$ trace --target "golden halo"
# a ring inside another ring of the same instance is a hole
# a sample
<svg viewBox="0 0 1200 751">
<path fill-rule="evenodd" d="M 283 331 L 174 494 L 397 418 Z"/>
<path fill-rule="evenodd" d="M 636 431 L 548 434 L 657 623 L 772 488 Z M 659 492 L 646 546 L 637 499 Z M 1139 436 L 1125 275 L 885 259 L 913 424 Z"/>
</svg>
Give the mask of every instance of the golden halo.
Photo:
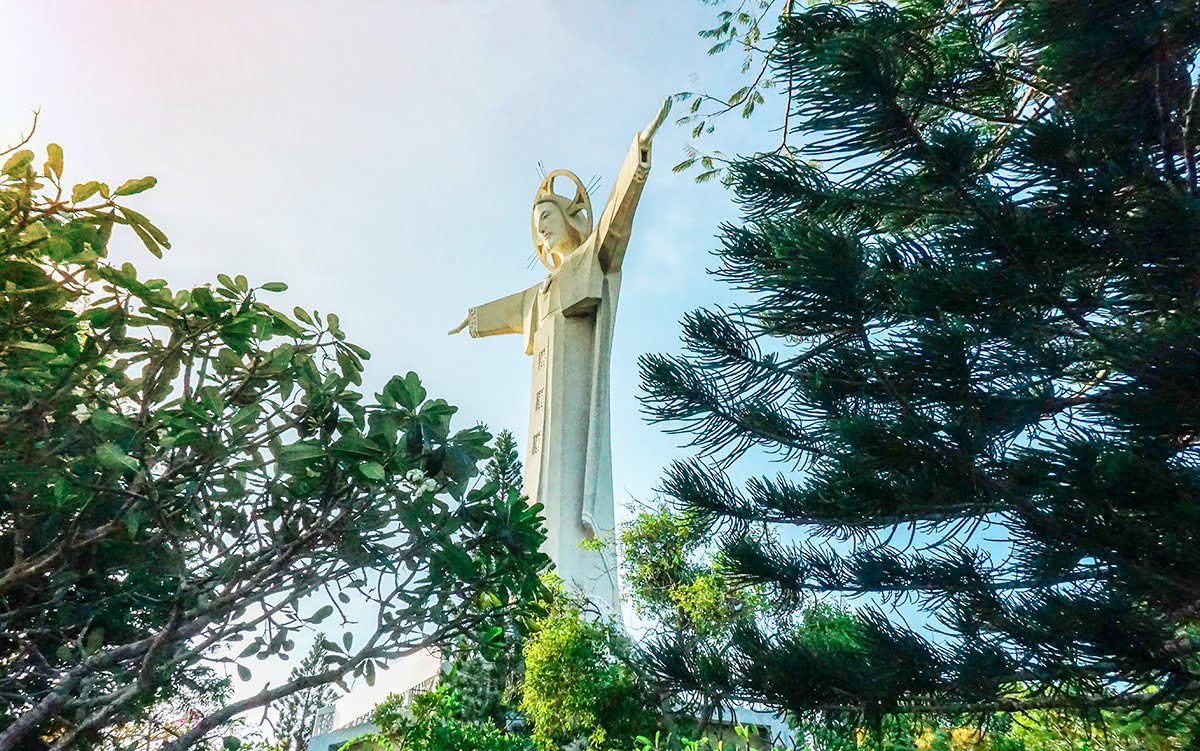
<svg viewBox="0 0 1200 751">
<path fill-rule="evenodd" d="M 572 171 L 560 169 L 547 174 L 539 186 L 534 201 L 533 207 L 547 195 L 558 195 L 552 191 L 554 178 L 561 176 L 569 178 L 576 185 L 576 194 L 564 212 L 568 219 L 583 214 L 585 230 L 581 233 L 585 239 L 591 234 L 593 223 L 592 206 L 589 195 L 582 181 Z M 556 268 L 536 229 L 536 214 L 531 208 L 531 228 L 533 240 L 539 257 L 543 264 L 552 272 Z"/>
</svg>

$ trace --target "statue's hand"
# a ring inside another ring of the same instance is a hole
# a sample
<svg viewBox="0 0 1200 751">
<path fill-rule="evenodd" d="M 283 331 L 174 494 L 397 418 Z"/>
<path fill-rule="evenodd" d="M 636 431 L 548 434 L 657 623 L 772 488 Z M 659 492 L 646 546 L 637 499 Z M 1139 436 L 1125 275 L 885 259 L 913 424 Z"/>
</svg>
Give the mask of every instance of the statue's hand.
<svg viewBox="0 0 1200 751">
<path fill-rule="evenodd" d="M 672 100 L 669 96 L 664 102 L 653 121 L 639 135 L 639 142 L 643 145 L 648 144 L 654 136 L 656 131 L 664 121 L 671 108 Z"/>
<path fill-rule="evenodd" d="M 469 322 L 469 316 L 466 316 L 458 326 L 452 329 L 448 333 L 448 335 L 453 335 L 460 332 L 468 326 Z"/>
</svg>

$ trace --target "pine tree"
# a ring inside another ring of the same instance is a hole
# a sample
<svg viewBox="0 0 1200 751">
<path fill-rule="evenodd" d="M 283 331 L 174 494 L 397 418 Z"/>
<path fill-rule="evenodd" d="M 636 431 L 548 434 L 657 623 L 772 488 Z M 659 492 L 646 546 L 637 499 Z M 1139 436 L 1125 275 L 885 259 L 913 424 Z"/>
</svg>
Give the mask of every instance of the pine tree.
<svg viewBox="0 0 1200 751">
<path fill-rule="evenodd" d="M 455 695 L 458 716 L 465 721 L 488 724 L 501 731 L 509 729 L 517 687 L 525 671 L 521 655 L 525 636 L 525 624 L 513 619 L 505 619 L 496 625 L 501 629 L 501 639 L 494 650 L 486 656 L 479 653 L 477 645 L 463 641 L 451 646 L 452 670 L 442 676 L 441 684 Z M 492 456 L 484 466 L 483 477 L 486 482 L 495 485 L 497 497 L 504 498 L 520 494 L 522 483 L 522 466 L 513 434 L 505 428 L 495 436 Z"/>
<path fill-rule="evenodd" d="M 509 430 L 501 430 L 496 437 L 494 445 L 494 453 L 485 466 L 484 471 L 484 480 L 496 484 L 500 497 L 505 497 L 512 491 L 520 492 L 522 485 L 522 464 L 518 457 L 518 453 L 515 438 Z"/>
<path fill-rule="evenodd" d="M 275 725 L 277 742 L 275 747 L 282 751 L 304 751 L 313 734 L 316 717 L 319 710 L 333 701 L 336 695 L 332 685 L 323 684 L 297 692 L 283 700 L 280 705 L 278 719 Z M 317 639 L 300 663 L 290 672 L 289 681 L 319 674 L 325 669 L 328 653 L 324 639 Z"/>
<path fill-rule="evenodd" d="M 677 504 L 721 534 L 726 562 L 736 576 L 796 605 L 837 596 L 858 604 L 852 630 L 833 641 L 791 622 L 741 626 L 730 650 L 689 655 L 665 641 L 652 649 L 656 670 L 683 690 L 758 701 L 793 711 L 844 708 L 867 714 L 1149 704 L 1200 696 L 1200 564 L 1200 201 L 1197 197 L 1200 19 L 1196 1 L 1173 0 L 900 0 L 822 5 L 786 12 L 773 39 L 777 80 L 786 81 L 791 149 L 734 162 L 730 174 L 746 221 L 722 229 L 717 275 L 747 295 L 735 310 L 698 309 L 683 320 L 685 355 L 644 357 L 645 404 L 652 417 L 691 437 L 699 455 L 668 468 L 664 488 Z M 775 454 L 785 469 L 738 485 L 727 465 L 750 451 Z M 921 607 L 928 622 L 898 616 L 896 604 Z M 773 525 L 780 542 L 764 544 L 751 530 Z"/>
</svg>

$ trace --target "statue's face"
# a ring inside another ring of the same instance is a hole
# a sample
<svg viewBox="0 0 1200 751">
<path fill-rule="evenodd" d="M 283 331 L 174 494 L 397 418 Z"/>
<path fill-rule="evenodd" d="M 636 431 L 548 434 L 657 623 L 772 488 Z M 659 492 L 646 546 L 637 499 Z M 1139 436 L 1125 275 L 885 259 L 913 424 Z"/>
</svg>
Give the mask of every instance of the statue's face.
<svg viewBox="0 0 1200 751">
<path fill-rule="evenodd" d="M 570 243 L 571 239 L 566 218 L 562 210 L 555 204 L 548 202 L 538 203 L 535 212 L 535 228 L 543 243 L 547 249 L 564 253 L 574 249 L 567 247 Z"/>
</svg>

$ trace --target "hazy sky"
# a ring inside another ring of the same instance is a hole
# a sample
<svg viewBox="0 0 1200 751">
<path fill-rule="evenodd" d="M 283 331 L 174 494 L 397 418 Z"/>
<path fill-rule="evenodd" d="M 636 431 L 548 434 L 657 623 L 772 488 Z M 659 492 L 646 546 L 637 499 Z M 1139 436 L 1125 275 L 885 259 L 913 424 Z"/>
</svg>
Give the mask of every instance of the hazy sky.
<svg viewBox="0 0 1200 751">
<path fill-rule="evenodd" d="M 40 107 L 37 148 L 51 140 L 64 146 L 67 183 L 156 175 L 159 187 L 129 202 L 169 234 L 174 248 L 156 262 L 131 235 L 114 234 L 114 255 L 132 259 L 144 276 L 165 278 L 175 288 L 213 281 L 218 273 L 245 274 L 252 282 L 285 281 L 291 288 L 272 303 L 338 313 L 350 340 L 372 351 L 363 386 L 372 394 L 393 374 L 416 370 L 431 393 L 459 406 L 459 428 L 478 421 L 512 430 L 525 442 L 530 366 L 519 337 L 446 337 L 469 307 L 525 288 L 542 276 L 531 260 L 530 206 L 539 178 L 538 163 L 601 179 L 593 199 L 598 213 L 632 138 L 671 92 L 707 86 L 728 95 L 741 60 L 704 56 L 710 44 L 695 33 L 713 24 L 717 11 L 698 0 L 68 0 L 0 0 L 11 74 L 0 89 L 0 138 L 12 144 Z M 685 130 L 668 122 L 656 138 L 654 165 L 637 214 L 625 264 L 612 364 L 613 458 L 618 520 L 627 518 L 630 498 L 649 499 L 663 466 L 678 454 L 676 439 L 645 423 L 639 412 L 636 359 L 641 353 L 676 350 L 681 314 L 729 295 L 705 274 L 719 221 L 737 216 L 727 191 L 669 171 L 682 158 Z M 715 146 L 740 153 L 773 146 L 767 118 L 759 117 L 759 143 L 732 123 L 718 132 Z"/>
<path fill-rule="evenodd" d="M 68 182 L 156 175 L 160 184 L 131 203 L 168 233 L 174 249 L 156 262 L 131 235 L 114 239 L 117 256 L 133 259 L 144 276 L 163 277 L 175 288 L 214 280 L 218 273 L 244 274 L 254 282 L 285 281 L 291 289 L 273 302 L 338 313 L 351 340 L 372 351 L 363 386 L 372 392 L 393 374 L 416 370 L 431 393 L 459 406 L 461 426 L 477 421 L 514 430 L 524 445 L 530 363 L 517 336 L 480 339 L 445 334 L 472 306 L 525 288 L 544 273 L 530 266 L 529 206 L 539 180 L 538 163 L 601 179 L 594 200 L 598 212 L 635 132 L 645 126 L 668 93 L 731 79 L 740 60 L 705 57 L 709 43 L 696 35 L 717 13 L 699 0 L 602 0 L 566 3 L 547 0 L 236 0 L 0 0 L 10 57 L 23 70 L 0 87 L 0 138 L 13 143 L 35 107 L 42 110 L 37 142 L 56 141 L 64 146 Z M 641 353 L 676 349 L 680 314 L 725 294 L 705 273 L 718 222 L 736 216 L 727 191 L 669 171 L 682 157 L 685 129 L 667 123 L 656 138 L 654 167 L 638 211 L 626 263 L 613 352 L 614 477 L 618 503 L 648 496 L 677 441 L 643 422 L 637 405 L 636 359 Z M 729 149 L 751 151 L 751 141 L 725 139 Z"/>
</svg>

